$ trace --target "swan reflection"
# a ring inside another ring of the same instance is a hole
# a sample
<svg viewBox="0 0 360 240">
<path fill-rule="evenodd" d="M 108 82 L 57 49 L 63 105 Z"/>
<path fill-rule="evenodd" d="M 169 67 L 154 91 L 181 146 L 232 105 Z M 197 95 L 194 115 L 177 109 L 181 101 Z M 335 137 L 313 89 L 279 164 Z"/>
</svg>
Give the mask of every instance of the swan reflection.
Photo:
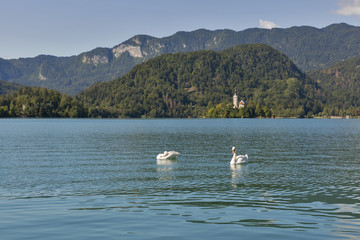
<svg viewBox="0 0 360 240">
<path fill-rule="evenodd" d="M 232 179 L 231 178 L 231 183 L 234 188 L 237 188 L 239 183 L 243 182 L 246 178 L 247 174 L 248 165 L 236 164 L 231 164 L 230 167 L 231 171 L 231 175 Z"/>
<path fill-rule="evenodd" d="M 173 164 L 179 162 L 176 160 L 163 160 L 157 159 L 157 165 L 163 165 L 172 166 Z"/>
<path fill-rule="evenodd" d="M 157 166 L 158 178 L 159 180 L 166 181 L 174 179 L 174 171 L 173 171 L 178 161 L 176 160 L 161 160 L 157 159 Z"/>
</svg>

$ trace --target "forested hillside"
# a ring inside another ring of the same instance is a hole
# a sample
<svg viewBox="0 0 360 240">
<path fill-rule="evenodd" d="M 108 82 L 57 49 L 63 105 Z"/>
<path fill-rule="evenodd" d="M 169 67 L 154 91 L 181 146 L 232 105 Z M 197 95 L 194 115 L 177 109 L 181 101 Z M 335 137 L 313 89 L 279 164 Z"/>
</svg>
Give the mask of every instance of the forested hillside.
<svg viewBox="0 0 360 240">
<path fill-rule="evenodd" d="M 323 99 L 327 100 L 323 112 L 326 115 L 331 115 L 340 116 L 349 115 L 358 116 L 360 112 L 360 58 L 355 58 L 341 62 L 329 68 L 318 71 L 312 71 L 307 74 L 316 81 L 323 90 Z"/>
<path fill-rule="evenodd" d="M 298 69 L 289 58 L 269 46 L 258 44 L 256 45 L 242 45 L 217 52 L 205 50 L 187 53 L 166 54 L 134 67 L 129 73 L 122 77 L 110 82 L 95 84 L 74 98 L 68 95 L 50 89 L 35 87 L 23 87 L 5 82 L 0 80 L 0 86 L 9 93 L 0 97 L 0 117 L 301 117 L 324 116 L 359 116 L 360 112 L 359 96 L 360 82 L 360 58 L 356 58 L 342 62 L 324 70 L 308 72 L 307 76 Z M 235 88 L 239 96 L 239 100 L 243 100 L 247 103 L 245 107 L 240 109 L 233 108 L 232 98 Z"/>
<path fill-rule="evenodd" d="M 288 57 L 267 45 L 255 44 L 253 45 L 242 45 L 218 52 L 212 51 L 200 51 L 187 53 L 167 54 L 150 60 L 140 65 L 135 66 L 128 74 L 114 81 L 95 84 L 79 95 L 78 99 L 85 102 L 93 109 L 100 108 L 111 112 L 113 116 L 128 117 L 199 117 L 203 116 L 214 117 L 229 117 L 221 115 L 223 110 L 234 116 L 240 117 L 245 116 L 252 117 L 270 111 L 273 116 L 301 117 L 318 113 L 321 109 L 321 103 L 316 97 L 317 85 L 305 76 Z M 235 87 L 241 99 L 247 101 L 247 108 L 235 112 L 231 110 L 232 97 Z M 216 106 L 223 109 L 217 113 Z"/>
<path fill-rule="evenodd" d="M 17 91 L 21 86 L 22 85 L 7 82 L 5 81 L 0 80 L 0 95 L 1 95 Z"/>
<path fill-rule="evenodd" d="M 70 117 L 70 118 L 87 117 L 87 109 L 84 109 L 83 104 L 78 101 L 69 95 L 63 94 L 57 91 L 38 87 L 21 87 L 18 91 L 11 94 L 3 95 L 0 96 L 0 117 L 38 117 L 47 118 Z"/>
</svg>

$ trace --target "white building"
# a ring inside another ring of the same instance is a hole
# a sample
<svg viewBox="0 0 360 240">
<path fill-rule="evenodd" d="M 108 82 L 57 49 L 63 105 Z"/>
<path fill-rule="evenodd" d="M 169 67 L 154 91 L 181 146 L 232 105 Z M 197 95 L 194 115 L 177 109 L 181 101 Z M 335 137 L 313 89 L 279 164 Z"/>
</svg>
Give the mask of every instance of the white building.
<svg viewBox="0 0 360 240">
<path fill-rule="evenodd" d="M 238 95 L 237 97 L 236 88 L 233 96 L 233 108 L 239 108 Z"/>
<path fill-rule="evenodd" d="M 238 96 L 236 92 L 236 88 L 233 96 L 233 108 L 244 108 L 246 104 L 247 103 L 243 100 L 239 101 L 238 98 Z"/>
</svg>

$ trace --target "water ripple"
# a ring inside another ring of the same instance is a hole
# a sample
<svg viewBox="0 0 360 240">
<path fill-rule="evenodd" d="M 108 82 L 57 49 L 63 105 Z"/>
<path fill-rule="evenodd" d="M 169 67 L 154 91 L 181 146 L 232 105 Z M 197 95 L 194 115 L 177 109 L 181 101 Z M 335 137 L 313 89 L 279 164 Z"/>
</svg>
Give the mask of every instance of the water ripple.
<svg viewBox="0 0 360 240">
<path fill-rule="evenodd" d="M 151 120 L 147 121 L 115 120 L 29 120 L 4 120 L 0 126 L 2 133 L 0 140 L 0 209 L 3 219 L 0 231 L 9 234 L 24 225 L 30 226 L 39 233 L 41 223 L 68 229 L 73 233 L 79 229 L 95 234 L 85 223 L 90 225 L 103 220 L 101 228 L 113 233 L 123 223 L 122 236 L 159 239 L 173 236 L 169 231 L 174 231 L 177 237 L 184 232 L 176 229 L 188 229 L 193 235 L 187 237 L 207 238 L 223 233 L 231 239 L 237 235 L 240 229 L 246 237 L 260 239 L 288 239 L 297 236 L 301 239 L 359 238 L 360 201 L 360 125 L 355 121 L 259 120 Z M 250 164 L 230 167 L 231 148 L 234 144 L 240 153 L 250 155 Z M 156 161 L 156 155 L 165 150 L 177 150 L 182 154 L 177 161 Z M 155 218 L 170 230 L 164 235 L 155 231 L 157 224 Z"/>
</svg>

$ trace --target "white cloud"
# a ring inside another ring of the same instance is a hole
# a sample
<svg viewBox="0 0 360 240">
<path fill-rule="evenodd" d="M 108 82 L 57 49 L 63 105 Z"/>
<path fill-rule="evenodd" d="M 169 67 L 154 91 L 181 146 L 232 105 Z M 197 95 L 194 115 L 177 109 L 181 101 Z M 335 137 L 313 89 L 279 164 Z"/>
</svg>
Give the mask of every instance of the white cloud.
<svg viewBox="0 0 360 240">
<path fill-rule="evenodd" d="M 335 12 L 340 15 L 350 16 L 354 15 L 356 16 L 360 16 L 360 0 L 339 0 L 338 5 L 339 5 L 339 9 Z"/>
<path fill-rule="evenodd" d="M 259 27 L 261 28 L 270 29 L 274 28 L 278 28 L 280 27 L 273 22 L 260 19 L 259 22 Z"/>
</svg>

